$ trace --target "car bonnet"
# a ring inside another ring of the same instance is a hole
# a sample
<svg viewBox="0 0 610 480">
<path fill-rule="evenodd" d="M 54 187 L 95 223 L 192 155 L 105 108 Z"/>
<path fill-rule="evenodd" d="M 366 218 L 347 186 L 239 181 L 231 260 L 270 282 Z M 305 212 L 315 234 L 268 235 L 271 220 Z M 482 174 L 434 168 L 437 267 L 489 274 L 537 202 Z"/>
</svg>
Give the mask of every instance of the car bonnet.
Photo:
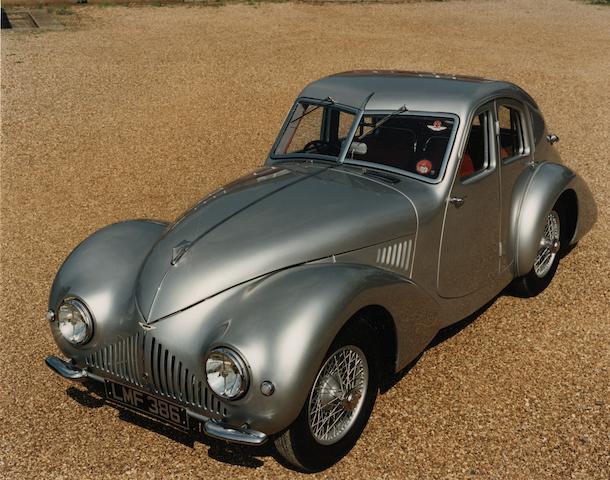
<svg viewBox="0 0 610 480">
<path fill-rule="evenodd" d="M 291 163 L 257 171 L 208 196 L 170 227 L 150 251 L 142 266 L 136 286 L 136 299 L 141 312 L 149 323 L 166 317 L 236 285 L 278 270 L 369 246 L 412 233 L 416 230 L 415 212 L 410 201 L 401 193 L 382 183 L 335 169 L 333 165 Z"/>
</svg>

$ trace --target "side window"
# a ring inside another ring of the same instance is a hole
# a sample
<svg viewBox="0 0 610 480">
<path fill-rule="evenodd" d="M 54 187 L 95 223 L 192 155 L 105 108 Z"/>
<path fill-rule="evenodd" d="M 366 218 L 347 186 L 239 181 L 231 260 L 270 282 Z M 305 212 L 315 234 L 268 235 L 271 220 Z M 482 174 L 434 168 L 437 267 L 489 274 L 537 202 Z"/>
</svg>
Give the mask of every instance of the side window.
<svg viewBox="0 0 610 480">
<path fill-rule="evenodd" d="M 500 148 L 500 158 L 503 160 L 520 155 L 524 153 L 524 140 L 521 116 L 518 110 L 510 106 L 502 105 L 498 109 L 498 118 L 500 130 L 499 136 Z"/>
<path fill-rule="evenodd" d="M 343 112 L 339 112 L 339 116 L 338 135 L 339 140 L 344 140 L 347 136 L 354 120 L 354 115 Z"/>
<path fill-rule="evenodd" d="M 459 173 L 460 179 L 464 179 L 469 177 L 488 168 L 490 164 L 489 155 L 489 133 L 490 111 L 485 111 L 474 117 L 472 122 L 466 147 L 462 157 Z"/>
</svg>

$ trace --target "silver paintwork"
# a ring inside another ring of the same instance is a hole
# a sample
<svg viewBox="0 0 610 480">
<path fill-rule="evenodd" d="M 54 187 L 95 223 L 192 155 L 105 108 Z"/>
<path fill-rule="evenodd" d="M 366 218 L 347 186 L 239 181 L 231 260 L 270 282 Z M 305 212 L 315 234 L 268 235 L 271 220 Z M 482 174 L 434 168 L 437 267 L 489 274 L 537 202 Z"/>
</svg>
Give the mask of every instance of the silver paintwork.
<svg viewBox="0 0 610 480">
<path fill-rule="evenodd" d="M 60 337 L 56 322 L 48 322 L 60 350 L 90 375 L 124 382 L 186 406 L 188 411 L 238 430 L 244 426 L 271 436 L 292 424 L 305 404 L 332 340 L 351 317 L 369 306 L 382 307 L 392 319 L 396 335 L 393 371 L 401 369 L 419 354 L 440 329 L 465 317 L 497 295 L 511 280 L 532 270 L 550 209 L 564 192 L 572 191 L 577 199 L 577 225 L 569 244 L 574 244 L 593 226 L 597 214 L 594 200 L 583 179 L 562 163 L 554 147 L 546 139 L 547 129 L 536 104 L 521 88 L 506 82 L 401 72 L 348 72 L 319 80 L 306 87 L 298 98 L 322 102 L 328 97 L 356 112 L 356 122 L 364 112 L 389 113 L 404 105 L 410 110 L 402 115 L 425 113 L 449 115 L 457 122 L 439 179 L 430 180 L 380 165 L 363 165 L 344 157 L 351 142 L 346 142 L 339 162 L 268 158 L 266 166 L 210 194 L 172 225 L 146 221 L 122 222 L 98 231 L 80 244 L 61 267 L 51 289 L 49 307 L 53 312 L 67 295 L 82 300 L 95 318 L 95 334 L 86 346 L 74 347 Z M 525 147 L 518 156 L 500 161 L 496 145 L 492 150 L 490 170 L 461 182 L 456 176 L 473 115 L 487 108 L 495 121 L 497 105 L 506 103 L 518 109 L 524 127 Z M 236 401 L 217 399 L 205 384 L 205 359 L 211 348 L 228 345 L 246 361 L 251 387 Z M 265 396 L 259 387 L 266 380 L 276 386 L 272 396 Z M 394 183 L 369 173 L 376 171 L 396 178 Z"/>
</svg>

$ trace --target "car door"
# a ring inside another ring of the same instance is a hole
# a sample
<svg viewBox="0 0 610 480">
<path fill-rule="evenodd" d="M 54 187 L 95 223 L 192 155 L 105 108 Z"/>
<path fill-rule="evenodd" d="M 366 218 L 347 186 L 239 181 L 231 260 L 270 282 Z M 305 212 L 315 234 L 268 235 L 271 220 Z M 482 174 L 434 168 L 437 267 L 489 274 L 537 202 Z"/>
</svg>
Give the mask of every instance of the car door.
<svg viewBox="0 0 610 480">
<path fill-rule="evenodd" d="M 500 170 L 501 209 L 500 232 L 500 270 L 506 270 L 511 266 L 514 260 L 514 253 L 510 243 L 510 220 L 511 208 L 516 199 L 512 199 L 514 184 L 532 159 L 531 139 L 532 137 L 529 119 L 525 106 L 516 100 L 506 98 L 496 100 L 496 113 L 498 125 L 497 144 L 498 154 L 498 162 Z"/>
<path fill-rule="evenodd" d="M 499 271 L 500 205 L 500 187 L 495 135 L 495 106 L 492 101 L 476 111 L 470 126 L 467 139 L 447 203 L 437 273 L 437 287 L 440 296 L 448 298 L 462 297 L 478 290 L 494 279 Z"/>
</svg>

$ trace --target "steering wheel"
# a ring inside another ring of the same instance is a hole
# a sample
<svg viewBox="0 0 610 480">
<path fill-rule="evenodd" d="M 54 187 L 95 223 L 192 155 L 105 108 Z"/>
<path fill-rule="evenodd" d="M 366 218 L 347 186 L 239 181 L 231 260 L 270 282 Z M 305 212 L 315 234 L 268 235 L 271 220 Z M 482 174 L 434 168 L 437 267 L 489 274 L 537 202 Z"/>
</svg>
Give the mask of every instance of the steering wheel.
<svg viewBox="0 0 610 480">
<path fill-rule="evenodd" d="M 309 141 L 303 148 L 303 151 L 306 152 L 309 150 L 314 148 L 319 149 L 319 147 L 327 146 L 330 147 L 333 145 L 331 143 L 320 139 L 316 140 Z"/>
</svg>

